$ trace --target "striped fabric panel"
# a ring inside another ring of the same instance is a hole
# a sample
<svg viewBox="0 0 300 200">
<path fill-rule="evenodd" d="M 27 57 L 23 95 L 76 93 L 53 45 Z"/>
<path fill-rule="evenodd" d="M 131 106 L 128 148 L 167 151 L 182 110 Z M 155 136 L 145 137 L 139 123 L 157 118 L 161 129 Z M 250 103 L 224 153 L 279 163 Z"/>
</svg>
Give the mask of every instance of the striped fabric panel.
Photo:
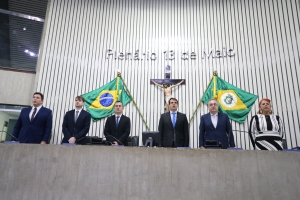
<svg viewBox="0 0 300 200">
<path fill-rule="evenodd" d="M 279 117 L 279 124 L 276 118 L 276 115 L 270 115 L 270 117 L 272 125 L 272 131 L 277 132 L 281 138 L 283 137 L 284 133 L 281 120 Z M 260 114 L 257 114 L 259 122 L 259 130 L 263 132 L 269 131 L 267 129 L 267 124 L 265 116 Z M 251 127 L 251 133 L 254 139 L 255 138 L 256 138 L 259 133 L 258 131 L 257 124 L 255 119 L 255 117 L 250 125 Z"/>
<path fill-rule="evenodd" d="M 281 150 L 283 149 L 282 142 L 278 140 L 272 140 L 274 141 L 267 140 L 263 140 L 261 141 L 256 141 L 256 149 L 259 150 L 263 150 L 276 151 Z"/>
</svg>

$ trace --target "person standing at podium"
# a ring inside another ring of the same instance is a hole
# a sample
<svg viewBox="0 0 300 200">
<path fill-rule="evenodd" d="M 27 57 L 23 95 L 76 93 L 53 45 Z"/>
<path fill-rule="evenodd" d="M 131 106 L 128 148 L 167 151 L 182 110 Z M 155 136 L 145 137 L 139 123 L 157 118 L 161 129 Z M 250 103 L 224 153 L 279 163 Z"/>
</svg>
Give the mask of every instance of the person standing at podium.
<svg viewBox="0 0 300 200">
<path fill-rule="evenodd" d="M 35 92 L 33 95 L 32 102 L 33 106 L 31 107 L 22 109 L 22 110 L 14 128 L 13 135 L 21 143 L 26 143 L 45 144 L 48 142 L 51 134 L 52 126 L 52 112 L 50 109 L 43 107 L 43 102 L 44 98 L 43 94 L 39 92 Z M 16 140 L 13 137 L 12 140 Z"/>
<path fill-rule="evenodd" d="M 231 124 L 230 123 L 229 118 L 226 114 L 219 112 L 218 111 L 219 105 L 217 100 L 216 99 L 213 99 L 209 100 L 208 105 L 209 113 L 206 114 L 201 116 L 201 119 L 199 129 L 200 133 L 199 136 L 199 147 L 204 149 L 205 145 L 205 141 L 215 141 L 218 143 L 222 143 L 222 148 L 227 150 L 228 146 L 228 134 L 229 136 L 230 147 L 235 147 L 234 137 L 233 137 Z"/>
<path fill-rule="evenodd" d="M 159 123 L 159 131 L 162 137 L 162 147 L 189 147 L 189 132 L 188 123 L 186 115 L 177 111 L 178 107 L 178 100 L 175 98 L 170 98 L 169 103 L 168 101 L 169 105 L 170 111 L 163 114 L 161 116 Z"/>
<path fill-rule="evenodd" d="M 131 124 L 130 123 L 130 118 L 124 115 L 123 114 L 124 107 L 121 101 L 116 101 L 115 105 L 114 106 L 114 110 L 115 114 L 107 118 L 105 125 L 104 131 L 104 135 L 105 135 L 107 141 L 111 142 L 114 145 L 121 145 L 128 146 L 128 142 L 127 140 L 130 133 Z"/>
<path fill-rule="evenodd" d="M 62 126 L 62 131 L 64 135 L 64 137 L 62 141 L 62 143 L 74 143 L 78 144 L 85 145 L 87 142 L 85 137 L 89 130 L 91 121 L 91 115 L 87 111 L 83 110 L 84 102 L 84 98 L 81 96 L 77 96 L 75 99 L 75 109 L 69 111 L 65 114 Z"/>
<path fill-rule="evenodd" d="M 273 113 L 271 102 L 271 100 L 266 98 L 263 98 L 259 103 L 259 111 L 256 115 L 251 118 L 249 132 L 250 138 L 254 149 L 259 150 L 265 150 L 276 151 L 283 150 L 283 146 L 282 142 L 283 136 L 283 123 L 279 117 Z"/>
</svg>

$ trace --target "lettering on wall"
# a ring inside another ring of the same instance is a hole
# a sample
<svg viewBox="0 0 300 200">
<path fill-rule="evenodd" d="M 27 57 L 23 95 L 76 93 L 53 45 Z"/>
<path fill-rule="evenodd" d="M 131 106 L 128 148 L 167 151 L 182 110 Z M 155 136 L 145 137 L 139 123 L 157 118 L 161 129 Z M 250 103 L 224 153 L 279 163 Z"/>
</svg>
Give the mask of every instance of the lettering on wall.
<svg viewBox="0 0 300 200">
<path fill-rule="evenodd" d="M 163 51 L 162 58 L 166 60 L 173 60 L 177 58 L 184 60 L 190 60 L 210 58 L 220 58 L 231 57 L 235 56 L 235 52 L 232 48 L 228 49 L 224 46 L 221 50 L 217 50 L 213 49 L 208 50 L 204 49 L 200 54 L 198 54 L 194 51 L 188 52 L 190 51 L 184 51 L 180 53 L 176 54 L 174 50 L 169 50 Z M 157 59 L 159 57 L 157 53 L 153 52 L 148 51 L 150 50 L 144 51 L 137 50 L 134 52 L 124 52 L 111 49 L 106 50 L 106 59 L 131 60 L 148 60 L 153 61 Z"/>
</svg>

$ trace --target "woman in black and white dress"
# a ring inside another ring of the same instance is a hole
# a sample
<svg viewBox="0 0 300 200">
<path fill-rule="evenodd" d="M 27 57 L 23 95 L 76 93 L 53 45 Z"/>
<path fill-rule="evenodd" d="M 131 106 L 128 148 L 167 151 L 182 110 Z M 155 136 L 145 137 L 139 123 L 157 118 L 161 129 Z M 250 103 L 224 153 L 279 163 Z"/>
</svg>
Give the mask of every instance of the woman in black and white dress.
<svg viewBox="0 0 300 200">
<path fill-rule="evenodd" d="M 282 124 L 283 124 L 279 116 L 273 114 L 272 108 L 271 101 L 270 99 L 265 98 L 259 101 L 259 111 L 257 115 L 253 116 L 250 122 L 250 127 L 249 132 L 251 141 L 254 148 L 254 149 L 259 150 L 267 150 L 274 151 L 283 150 L 282 142 L 283 134 L 283 129 Z"/>
</svg>

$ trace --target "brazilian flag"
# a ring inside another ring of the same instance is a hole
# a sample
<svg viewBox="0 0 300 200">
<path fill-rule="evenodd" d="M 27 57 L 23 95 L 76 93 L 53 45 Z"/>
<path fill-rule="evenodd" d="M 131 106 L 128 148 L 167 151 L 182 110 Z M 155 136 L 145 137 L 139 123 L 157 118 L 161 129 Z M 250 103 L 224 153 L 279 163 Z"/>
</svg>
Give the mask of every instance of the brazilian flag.
<svg viewBox="0 0 300 200">
<path fill-rule="evenodd" d="M 129 103 L 132 99 L 131 98 L 125 90 L 124 87 L 122 79 L 118 77 L 113 80 L 105 85 L 99 88 L 87 93 L 82 95 L 84 97 L 85 101 L 85 105 L 88 112 L 90 113 L 93 120 L 94 121 L 104 118 L 114 113 L 114 105 L 116 101 L 120 101 L 122 102 L 124 106 Z"/>
<path fill-rule="evenodd" d="M 240 123 L 244 123 L 244 122 L 254 103 L 259 96 L 252 94 L 234 86 L 220 78 L 216 75 L 214 75 L 212 80 L 209 85 L 201 100 L 207 104 L 210 99 L 215 98 L 219 103 L 219 111 L 227 114 L 229 118 Z"/>
</svg>

